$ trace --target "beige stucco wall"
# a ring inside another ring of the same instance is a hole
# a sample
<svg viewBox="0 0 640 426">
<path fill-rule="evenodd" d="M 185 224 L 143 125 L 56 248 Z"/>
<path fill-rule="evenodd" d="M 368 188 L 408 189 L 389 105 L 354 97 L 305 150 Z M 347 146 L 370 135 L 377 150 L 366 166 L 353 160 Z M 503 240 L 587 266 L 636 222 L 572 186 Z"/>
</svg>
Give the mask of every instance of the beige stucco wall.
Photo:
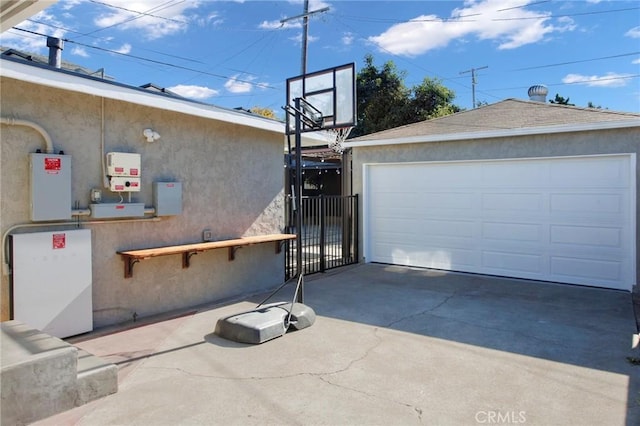
<svg viewBox="0 0 640 426">
<path fill-rule="evenodd" d="M 273 288 L 284 281 L 284 259 L 282 254 L 275 255 L 274 244 L 262 244 L 243 248 L 236 253 L 236 261 L 228 262 L 226 250 L 207 251 L 191 257 L 191 267 L 182 270 L 181 255 L 147 259 L 135 265 L 133 278 L 123 279 L 123 262 L 116 251 L 202 241 L 202 231 L 208 227 L 216 239 L 283 232 L 283 193 L 282 134 L 107 99 L 49 88 L 9 79 L 2 79 L 1 116 L 30 120 L 42 126 L 52 137 L 56 150 L 72 156 L 72 198 L 79 208 L 88 208 L 91 188 L 102 188 L 101 155 L 101 118 L 104 113 L 105 152 L 132 152 L 141 154 L 142 189 L 132 200 L 153 207 L 152 182 L 157 181 L 177 181 L 182 183 L 183 210 L 181 215 L 163 218 L 156 222 L 109 223 L 82 226 L 92 230 L 93 251 L 92 256 L 94 325 L 98 327 L 131 320 L 134 314 L 142 317 Z M 3 233 L 13 225 L 30 223 L 28 154 L 44 147 L 41 136 L 31 128 L 1 125 L 1 229 Z M 8 319 L 8 301 L 9 276 L 2 275 L 2 320 Z M 152 128 L 162 136 L 156 143 L 147 143 L 141 134 L 145 128 Z M 27 232 L 57 230 L 65 228 L 44 226 L 36 229 L 21 229 L 14 232 Z M 104 201 L 119 202 L 117 195 L 103 188 Z"/>
<path fill-rule="evenodd" d="M 571 156 L 628 153 L 636 153 L 636 191 L 640 190 L 640 129 L 636 128 L 582 132 L 477 140 L 468 140 L 447 142 L 392 145 L 353 148 L 353 194 L 363 194 L 363 173 L 365 164 L 404 162 L 451 161 L 468 160 L 520 158 L 536 158 L 560 156 Z M 362 196 L 360 202 L 360 253 L 362 253 L 363 220 Z M 640 224 L 640 220 L 637 216 L 640 211 L 640 196 L 636 194 L 636 225 Z M 636 226 L 636 248 L 640 251 L 640 234 Z M 640 271 L 640 259 L 637 259 L 636 271 Z M 639 286 L 634 288 L 637 292 Z"/>
</svg>

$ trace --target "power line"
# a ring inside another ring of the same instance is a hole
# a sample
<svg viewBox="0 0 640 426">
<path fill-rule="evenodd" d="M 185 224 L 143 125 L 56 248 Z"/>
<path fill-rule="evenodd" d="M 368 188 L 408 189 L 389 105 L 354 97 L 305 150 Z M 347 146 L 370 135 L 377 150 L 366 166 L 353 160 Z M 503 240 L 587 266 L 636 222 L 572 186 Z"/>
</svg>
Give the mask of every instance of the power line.
<svg viewBox="0 0 640 426">
<path fill-rule="evenodd" d="M 92 3 L 128 12 L 135 13 L 141 15 L 160 19 L 181 24 L 187 24 L 190 22 L 178 20 L 149 13 L 137 11 L 123 7 L 110 4 L 102 2 L 95 0 L 88 0 Z M 154 9 L 149 9 L 152 10 Z"/>
<path fill-rule="evenodd" d="M 528 67 L 511 70 L 514 71 L 520 71 L 545 68 L 581 63 L 616 58 L 636 55 L 640 54 L 640 51 L 632 52 L 623 54 L 594 58 L 559 63 Z"/>
<path fill-rule="evenodd" d="M 204 62 L 194 59 L 162 52 L 151 49 L 136 46 L 136 48 L 141 50 L 146 51 L 173 58 L 187 61 L 201 64 L 205 64 Z M 86 34 L 78 31 L 73 30 L 63 27 L 55 25 L 45 22 L 39 21 L 32 19 L 27 19 L 27 21 L 38 24 L 48 26 L 55 29 L 64 30 L 62 31 L 78 34 L 82 36 L 87 36 Z M 100 37 L 93 36 L 88 36 L 99 41 Z"/>
<path fill-rule="evenodd" d="M 218 78 L 228 80 L 232 78 L 232 77 L 191 68 L 156 60 L 120 52 L 96 46 L 94 46 L 67 39 L 62 39 L 66 42 L 97 50 L 106 52 L 151 63 L 170 67 L 187 71 L 194 72 L 215 77 Z M 233 80 L 243 83 L 249 84 L 256 87 L 272 89 L 273 90 L 279 90 L 275 87 L 262 83 L 255 83 L 251 81 L 235 78 Z M 38 33 L 34 31 L 24 29 L 17 27 L 13 27 L 13 29 L 24 32 L 41 36 L 47 36 L 44 34 Z"/>
</svg>

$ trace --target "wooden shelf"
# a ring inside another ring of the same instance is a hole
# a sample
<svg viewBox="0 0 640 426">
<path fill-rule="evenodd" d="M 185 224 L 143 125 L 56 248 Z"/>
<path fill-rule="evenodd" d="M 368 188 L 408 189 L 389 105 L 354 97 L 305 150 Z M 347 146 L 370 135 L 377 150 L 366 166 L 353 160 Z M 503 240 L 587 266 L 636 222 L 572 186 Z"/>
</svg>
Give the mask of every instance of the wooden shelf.
<svg viewBox="0 0 640 426">
<path fill-rule="evenodd" d="M 122 251 L 118 251 L 124 262 L 124 277 L 129 278 L 133 276 L 133 265 L 141 260 L 162 256 L 182 254 L 182 267 L 187 269 L 190 265 L 190 258 L 195 254 L 206 251 L 224 248 L 228 248 L 228 260 L 233 262 L 237 250 L 242 247 L 257 244 L 275 242 L 275 252 L 280 254 L 283 241 L 291 240 L 296 238 L 296 234 L 270 234 L 258 236 L 245 237 L 234 239 L 205 242 L 141 249 Z"/>
</svg>

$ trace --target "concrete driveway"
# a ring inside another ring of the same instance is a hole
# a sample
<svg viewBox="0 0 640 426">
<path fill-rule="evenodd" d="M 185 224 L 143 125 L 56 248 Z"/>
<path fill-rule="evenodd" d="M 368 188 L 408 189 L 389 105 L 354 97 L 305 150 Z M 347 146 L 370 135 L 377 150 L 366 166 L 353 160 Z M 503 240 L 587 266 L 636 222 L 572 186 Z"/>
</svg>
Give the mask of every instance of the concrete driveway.
<svg viewBox="0 0 640 426">
<path fill-rule="evenodd" d="M 314 326 L 257 346 L 234 343 L 213 335 L 216 319 L 254 307 L 258 297 L 220 307 L 208 307 L 170 319 L 108 334 L 94 334 L 76 345 L 120 365 L 118 393 L 37 423 L 41 425 L 66 424 L 97 425 L 174 425 L 178 424 L 301 425 L 523 424 L 532 425 L 640 425 L 640 366 L 632 365 L 625 357 L 640 355 L 631 348 L 631 335 L 636 331 L 631 296 L 624 292 L 371 264 L 363 264 L 307 278 L 305 302 L 319 315 Z M 289 289 L 274 300 L 288 300 L 293 289 Z"/>
</svg>

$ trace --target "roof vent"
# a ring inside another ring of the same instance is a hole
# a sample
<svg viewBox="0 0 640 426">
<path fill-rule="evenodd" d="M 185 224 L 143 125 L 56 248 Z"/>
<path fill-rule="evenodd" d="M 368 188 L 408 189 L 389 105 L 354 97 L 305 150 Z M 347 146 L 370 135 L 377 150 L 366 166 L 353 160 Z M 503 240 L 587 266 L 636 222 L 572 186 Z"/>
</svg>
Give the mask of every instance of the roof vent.
<svg viewBox="0 0 640 426">
<path fill-rule="evenodd" d="M 528 90 L 528 94 L 531 101 L 541 102 L 546 103 L 546 97 L 548 93 L 548 88 L 543 85 L 532 85 Z"/>
</svg>

